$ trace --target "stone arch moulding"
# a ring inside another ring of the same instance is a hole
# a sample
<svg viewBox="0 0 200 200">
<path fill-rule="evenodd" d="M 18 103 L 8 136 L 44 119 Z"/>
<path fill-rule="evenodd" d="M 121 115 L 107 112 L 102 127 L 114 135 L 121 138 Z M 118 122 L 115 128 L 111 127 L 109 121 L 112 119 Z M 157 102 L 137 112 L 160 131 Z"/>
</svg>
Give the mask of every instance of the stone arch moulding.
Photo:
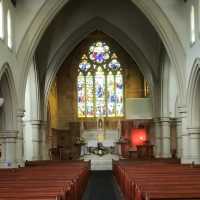
<svg viewBox="0 0 200 200">
<path fill-rule="evenodd" d="M 61 47 L 54 52 L 56 53 L 52 56 L 48 66 L 47 67 L 48 69 L 45 82 L 45 92 L 44 115 L 47 116 L 47 109 L 49 92 L 53 81 L 59 69 L 67 57 L 76 46 L 86 37 L 95 30 L 99 30 L 103 32 L 118 42 L 119 45 L 125 49 L 125 50 L 132 58 L 137 64 L 140 70 L 150 85 L 150 89 L 152 93 L 152 98 L 154 95 L 154 91 L 153 89 L 156 83 L 156 77 L 153 72 L 152 68 L 140 49 L 136 46 L 134 42 L 128 38 L 129 37 L 118 28 L 104 20 L 100 18 L 95 18 L 80 27 L 72 33 L 70 37 L 66 38 Z"/>
<path fill-rule="evenodd" d="M 7 113 L 6 121 L 5 122 L 7 127 L 4 127 L 11 130 L 16 130 L 17 126 L 17 107 L 18 109 L 17 95 L 14 81 L 12 72 L 8 63 L 5 63 L 2 68 L 0 72 L 0 82 L 3 78 L 4 80 L 4 84 L 0 86 L 4 91 L 2 91 L 2 93 L 6 94 L 5 101 L 7 101 L 6 104 L 6 112 L 4 113 Z M 5 93 L 4 92 L 5 90 Z"/>
<path fill-rule="evenodd" d="M 31 67 L 30 67 L 27 79 L 27 83 L 29 88 L 28 89 L 26 84 L 26 87 L 27 91 L 26 91 L 29 96 L 30 100 L 30 115 L 31 119 L 39 120 L 41 119 L 40 98 L 40 84 L 37 66 L 36 64 L 35 57 L 32 60 Z M 25 101 L 25 105 L 26 107 L 26 103 Z M 30 91 L 27 90 L 29 89 Z"/>
<path fill-rule="evenodd" d="M 176 70 L 181 98 L 183 101 L 185 94 L 184 90 L 185 86 L 185 77 L 182 69 L 186 66 L 185 57 L 185 51 L 178 35 L 167 17 L 158 5 L 155 0 L 139 0 L 141 1 L 135 0 L 131 0 L 144 14 L 149 20 L 155 28 L 164 44 L 171 61 Z M 21 99 L 20 103 L 24 104 L 25 86 L 30 61 L 34 55 L 36 47 L 37 47 L 42 36 L 48 26 L 55 16 L 65 4 L 67 4 L 69 0 L 62 0 L 58 1 L 52 0 L 47 0 L 44 4 L 40 10 L 38 11 L 37 15 L 33 20 L 26 33 L 19 48 L 17 53 L 17 57 L 19 58 L 18 62 L 18 66 L 22 66 L 20 70 L 20 74 L 22 74 L 22 78 L 19 83 L 19 88 L 23 88 L 20 95 Z"/>
<path fill-rule="evenodd" d="M 175 69 L 177 75 L 179 91 L 180 91 L 181 101 L 181 105 L 185 105 L 184 98 L 185 100 L 186 93 L 185 89 L 186 87 L 185 83 L 186 83 L 185 79 L 184 70 L 186 66 L 186 58 L 185 54 L 186 54 L 185 50 L 179 36 L 170 21 L 155 0 L 139 0 L 141 1 L 135 0 L 131 0 L 143 13 L 149 20 L 159 35 L 164 45 L 171 62 Z"/>
<path fill-rule="evenodd" d="M 188 118 L 188 126 L 191 128 L 199 128 L 200 126 L 200 97 L 199 93 L 200 85 L 200 58 L 196 58 L 193 65 L 190 75 L 188 83 L 187 94 L 187 100 Z"/>
</svg>

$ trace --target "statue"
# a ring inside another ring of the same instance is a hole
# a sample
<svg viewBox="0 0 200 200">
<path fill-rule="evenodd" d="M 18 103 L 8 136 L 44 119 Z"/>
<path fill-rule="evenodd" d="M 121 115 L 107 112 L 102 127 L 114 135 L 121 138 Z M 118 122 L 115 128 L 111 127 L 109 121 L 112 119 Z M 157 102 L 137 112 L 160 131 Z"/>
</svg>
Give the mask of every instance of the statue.
<svg viewBox="0 0 200 200">
<path fill-rule="evenodd" d="M 99 118 L 97 124 L 97 129 L 104 129 L 104 124 L 102 118 Z"/>
<path fill-rule="evenodd" d="M 97 121 L 97 141 L 99 142 L 103 142 L 104 140 L 104 119 L 103 118 L 99 118 Z"/>
</svg>

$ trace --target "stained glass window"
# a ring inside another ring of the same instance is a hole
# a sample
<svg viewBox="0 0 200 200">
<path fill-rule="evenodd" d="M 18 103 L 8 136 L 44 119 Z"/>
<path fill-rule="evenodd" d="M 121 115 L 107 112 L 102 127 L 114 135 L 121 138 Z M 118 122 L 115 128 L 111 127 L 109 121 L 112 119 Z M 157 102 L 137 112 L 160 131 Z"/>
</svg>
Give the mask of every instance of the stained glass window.
<svg viewBox="0 0 200 200">
<path fill-rule="evenodd" d="M 7 15 L 7 44 L 9 48 L 12 48 L 12 30 L 11 15 L 10 10 L 8 10 Z"/>
<path fill-rule="evenodd" d="M 122 117 L 124 114 L 124 90 L 122 70 L 120 63 L 117 56 L 110 48 L 105 42 L 98 41 L 91 45 L 86 53 L 82 55 L 80 63 L 78 68 L 77 87 L 78 111 L 78 117 L 82 118 L 85 117 Z"/>
<path fill-rule="evenodd" d="M 101 67 L 98 67 L 97 71 L 95 75 L 95 90 L 96 96 L 95 94 L 96 110 L 96 115 L 97 117 L 106 116 L 105 95 L 105 75 Z"/>
<path fill-rule="evenodd" d="M 4 19 L 3 14 L 3 2 L 0 0 L 0 39 L 3 39 L 4 35 L 4 28 L 3 17 Z"/>
<path fill-rule="evenodd" d="M 89 72 L 86 77 L 86 94 L 87 92 L 86 99 L 86 116 L 89 117 L 94 117 L 94 108 L 93 93 L 93 77 L 90 72 Z"/>
</svg>

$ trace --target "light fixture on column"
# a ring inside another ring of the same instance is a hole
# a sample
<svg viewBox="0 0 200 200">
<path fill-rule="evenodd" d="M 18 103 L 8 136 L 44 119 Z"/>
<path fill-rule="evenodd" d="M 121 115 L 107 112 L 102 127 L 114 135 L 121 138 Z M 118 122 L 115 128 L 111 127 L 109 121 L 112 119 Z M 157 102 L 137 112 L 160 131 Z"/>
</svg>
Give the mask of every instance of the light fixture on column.
<svg viewBox="0 0 200 200">
<path fill-rule="evenodd" d="M 4 98 L 0 98 L 0 108 L 2 106 L 4 102 Z"/>
</svg>

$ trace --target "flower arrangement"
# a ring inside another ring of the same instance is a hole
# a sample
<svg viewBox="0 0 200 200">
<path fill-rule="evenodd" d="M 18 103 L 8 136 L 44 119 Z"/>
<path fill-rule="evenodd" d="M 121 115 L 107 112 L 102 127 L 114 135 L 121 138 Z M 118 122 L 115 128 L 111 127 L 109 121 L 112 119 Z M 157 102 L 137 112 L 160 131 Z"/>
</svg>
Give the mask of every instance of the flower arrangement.
<svg viewBox="0 0 200 200">
<path fill-rule="evenodd" d="M 85 145 L 85 138 L 81 137 L 77 137 L 79 136 L 75 137 L 75 141 L 74 144 L 77 145 Z"/>
<path fill-rule="evenodd" d="M 121 143 L 128 143 L 129 142 L 128 138 L 126 138 L 122 136 L 120 137 L 118 142 Z"/>
</svg>

